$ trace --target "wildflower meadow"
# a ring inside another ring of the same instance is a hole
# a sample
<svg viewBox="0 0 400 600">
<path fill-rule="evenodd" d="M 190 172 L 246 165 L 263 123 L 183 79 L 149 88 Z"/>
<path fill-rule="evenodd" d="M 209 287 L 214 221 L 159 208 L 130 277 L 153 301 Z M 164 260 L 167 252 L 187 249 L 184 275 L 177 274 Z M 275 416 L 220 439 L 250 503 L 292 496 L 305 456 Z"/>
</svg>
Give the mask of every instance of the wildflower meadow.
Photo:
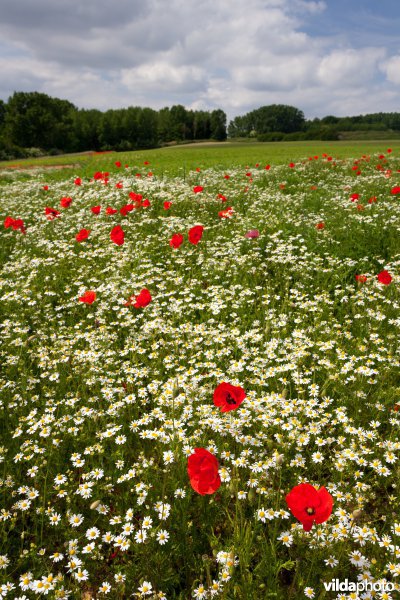
<svg viewBox="0 0 400 600">
<path fill-rule="evenodd" d="M 319 152 L 283 161 L 264 160 L 262 146 L 258 146 L 259 162 L 195 167 L 171 175 L 150 157 L 138 162 L 136 153 L 99 155 L 90 167 L 62 172 L 8 173 L 0 186 L 1 319 L 0 424 L 0 598 L 99 599 L 226 599 L 370 598 L 395 599 L 400 589 L 399 408 L 400 155 L 397 146 L 347 158 Z"/>
</svg>

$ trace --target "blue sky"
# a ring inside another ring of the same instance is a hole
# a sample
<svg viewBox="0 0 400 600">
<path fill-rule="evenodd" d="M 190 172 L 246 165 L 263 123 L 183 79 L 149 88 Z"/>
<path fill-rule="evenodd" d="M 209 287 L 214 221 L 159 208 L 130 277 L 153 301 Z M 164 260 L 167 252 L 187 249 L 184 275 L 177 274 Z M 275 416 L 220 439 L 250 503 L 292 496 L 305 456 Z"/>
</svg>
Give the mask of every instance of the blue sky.
<svg viewBox="0 0 400 600">
<path fill-rule="evenodd" d="M 6 100 L 15 91 L 38 91 L 69 100 L 79 107 L 105 109 L 136 105 L 158 108 L 179 104 L 195 109 L 223 108 L 231 118 L 263 105 L 275 103 L 290 104 L 303 110 L 307 118 L 320 117 L 330 114 L 341 116 L 379 112 L 400 111 L 400 3 L 395 0 L 240 0 L 119 0 L 115 3 L 101 0 L 0 0 L 0 98 Z"/>
</svg>

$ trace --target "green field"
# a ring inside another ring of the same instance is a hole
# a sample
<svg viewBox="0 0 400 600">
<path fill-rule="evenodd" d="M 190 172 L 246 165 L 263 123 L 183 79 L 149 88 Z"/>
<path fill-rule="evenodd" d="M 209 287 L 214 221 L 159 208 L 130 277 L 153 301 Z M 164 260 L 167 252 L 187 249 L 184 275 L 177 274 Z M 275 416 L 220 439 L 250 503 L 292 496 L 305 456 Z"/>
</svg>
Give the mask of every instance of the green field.
<svg viewBox="0 0 400 600">
<path fill-rule="evenodd" d="M 255 143 L 250 141 L 236 142 L 211 142 L 171 146 L 163 148 L 124 153 L 115 152 L 74 154 L 36 159 L 25 159 L 14 161 L 0 161 L 0 171 L 19 167 L 24 169 L 65 165 L 75 171 L 79 168 L 90 175 L 94 169 L 112 169 L 116 160 L 133 165 L 142 165 L 145 160 L 149 161 L 155 172 L 160 175 L 164 174 L 181 175 L 192 169 L 213 167 L 224 168 L 235 166 L 252 166 L 257 163 L 283 164 L 287 162 L 306 159 L 310 156 L 326 154 L 339 159 L 358 157 L 384 151 L 389 147 L 396 149 L 400 147 L 400 139 L 380 141 L 322 142 L 289 142 Z M 59 178 L 58 174 L 52 176 Z"/>
<path fill-rule="evenodd" d="M 5 598 L 110 598 L 284 600 L 341 598 L 329 585 L 334 580 L 374 584 L 378 598 L 395 598 L 400 588 L 399 408 L 400 142 L 368 143 L 201 144 L 122 154 L 77 155 L 0 165 L 1 268 L 0 289 L 1 340 L 0 367 L 0 595 Z"/>
</svg>

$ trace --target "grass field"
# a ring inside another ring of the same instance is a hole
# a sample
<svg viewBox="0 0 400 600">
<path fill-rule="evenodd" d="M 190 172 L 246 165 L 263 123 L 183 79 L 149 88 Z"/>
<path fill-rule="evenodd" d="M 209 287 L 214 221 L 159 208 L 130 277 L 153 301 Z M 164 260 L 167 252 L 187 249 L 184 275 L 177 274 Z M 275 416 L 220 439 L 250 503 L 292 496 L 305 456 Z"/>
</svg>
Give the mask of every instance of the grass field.
<svg viewBox="0 0 400 600">
<path fill-rule="evenodd" d="M 34 170 L 0 164 L 1 260 L 0 493 L 0 596 L 6 598 L 175 598 L 274 599 L 371 597 L 360 586 L 375 586 L 377 598 L 395 599 L 400 588 L 399 397 L 400 156 L 398 142 L 385 143 L 288 143 L 178 147 L 125 154 L 84 155 L 33 162 Z M 359 585 L 359 596 L 334 590 L 332 579 Z M 73 167 L 49 171 L 54 160 Z"/>
</svg>

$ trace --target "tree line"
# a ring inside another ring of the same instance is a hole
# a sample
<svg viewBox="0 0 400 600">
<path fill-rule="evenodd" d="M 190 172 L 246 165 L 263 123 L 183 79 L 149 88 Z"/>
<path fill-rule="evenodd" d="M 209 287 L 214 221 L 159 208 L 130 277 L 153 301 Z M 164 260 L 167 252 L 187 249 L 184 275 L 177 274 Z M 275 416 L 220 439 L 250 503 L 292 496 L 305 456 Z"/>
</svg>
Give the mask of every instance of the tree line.
<svg viewBox="0 0 400 600">
<path fill-rule="evenodd" d="M 15 158 L 43 153 L 57 154 L 90 150 L 99 151 L 110 150 L 125 151 L 151 148 L 169 143 L 211 139 L 219 141 L 225 140 L 227 136 L 227 116 L 221 109 L 209 111 L 187 109 L 181 105 L 163 108 L 159 111 L 145 107 L 132 107 L 102 111 L 94 109 L 79 109 L 69 101 L 51 97 L 40 92 L 16 92 L 5 102 L 0 100 L 0 159 Z"/>
<path fill-rule="evenodd" d="M 156 110 L 146 107 L 132 107 L 102 111 L 95 109 L 79 109 L 69 101 L 52 97 L 40 92 L 15 92 L 6 102 L 0 100 L 0 160 L 47 154 L 78 152 L 90 150 L 99 151 L 111 150 L 124 151 L 152 148 L 167 144 L 211 139 L 221 141 L 227 138 L 252 138 L 263 141 L 298 140 L 309 139 L 332 140 L 339 139 L 342 131 L 379 131 L 400 132 L 400 113 L 378 113 L 349 117 L 326 116 L 320 119 L 306 120 L 302 111 L 296 107 L 279 104 L 264 106 L 232 119 L 227 127 L 226 113 L 221 108 L 210 111 L 186 109 L 182 104 Z"/>
<path fill-rule="evenodd" d="M 356 116 L 337 117 L 331 115 L 321 118 L 315 118 L 311 120 L 306 120 L 302 111 L 295 107 L 277 104 L 273 104 L 253 110 L 242 116 L 238 116 L 229 123 L 227 135 L 231 138 L 255 138 L 260 141 L 301 140 L 339 140 L 343 132 L 366 131 L 377 131 L 396 132 L 400 131 L 400 113 L 395 112 L 389 113 L 382 112 Z"/>
</svg>

